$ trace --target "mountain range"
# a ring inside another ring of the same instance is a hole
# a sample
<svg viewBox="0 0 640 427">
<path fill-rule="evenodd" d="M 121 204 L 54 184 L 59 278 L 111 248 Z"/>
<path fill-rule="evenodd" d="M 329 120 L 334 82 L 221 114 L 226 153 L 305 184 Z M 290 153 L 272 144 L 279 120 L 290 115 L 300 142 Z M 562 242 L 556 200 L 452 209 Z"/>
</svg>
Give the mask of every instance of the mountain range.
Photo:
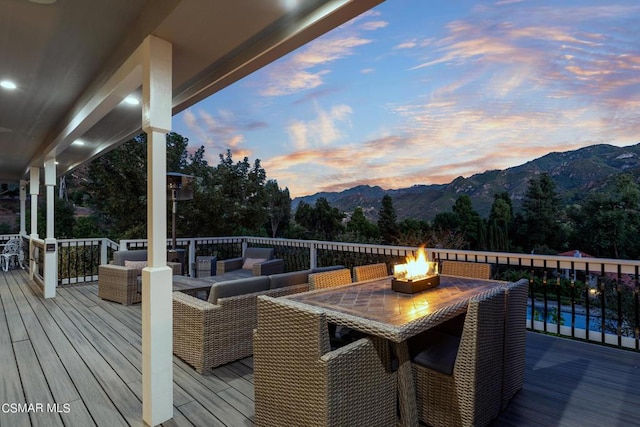
<svg viewBox="0 0 640 427">
<path fill-rule="evenodd" d="M 325 197 L 331 205 L 347 213 L 352 212 L 358 206 L 362 207 L 367 217 L 372 220 L 376 220 L 383 196 L 388 193 L 392 198 L 398 219 L 414 218 L 424 220 L 432 220 L 437 213 L 450 211 L 457 198 L 464 194 L 469 195 L 475 210 L 483 217 L 488 217 L 495 194 L 506 191 L 510 195 L 516 213 L 520 208 L 530 180 L 545 172 L 551 176 L 556 184 L 556 191 L 564 204 L 578 203 L 591 193 L 608 191 L 613 184 L 613 177 L 622 173 L 628 173 L 634 176 L 636 182 L 640 183 L 640 144 L 623 147 L 601 144 L 565 152 L 553 152 L 521 165 L 502 170 L 492 170 L 477 174 L 467 178 L 459 177 L 447 184 L 417 185 L 408 188 L 385 190 L 377 186 L 362 185 L 339 192 L 322 192 L 293 199 L 292 204 L 293 210 L 302 201 L 313 205 L 318 198 Z"/>
</svg>

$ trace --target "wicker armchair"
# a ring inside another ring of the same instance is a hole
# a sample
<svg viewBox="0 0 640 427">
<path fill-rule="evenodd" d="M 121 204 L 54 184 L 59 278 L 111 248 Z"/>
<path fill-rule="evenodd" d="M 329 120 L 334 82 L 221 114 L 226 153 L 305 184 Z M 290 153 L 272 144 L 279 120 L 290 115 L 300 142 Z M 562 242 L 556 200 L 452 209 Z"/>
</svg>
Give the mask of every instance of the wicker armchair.
<svg viewBox="0 0 640 427">
<path fill-rule="evenodd" d="M 109 264 L 99 266 L 98 271 L 98 296 L 102 299 L 128 305 L 141 302 L 141 268 L 124 265 L 128 261 L 146 262 L 147 258 L 147 250 L 131 250 L 129 251 L 118 251 L 114 253 L 114 260 Z M 173 275 L 178 275 L 182 274 L 182 267 L 180 263 L 171 262 L 167 262 L 167 266 L 171 267 L 173 271 Z"/>
<path fill-rule="evenodd" d="M 505 306 L 505 292 L 501 287 L 470 300 L 461 338 L 446 334 L 431 337 L 425 349 L 413 358 L 412 365 L 416 391 L 416 398 L 419 419 L 429 425 L 446 427 L 457 426 L 485 426 L 500 413 L 501 405 Z"/>
<path fill-rule="evenodd" d="M 353 267 L 354 281 L 356 282 L 384 277 L 389 275 L 388 269 L 386 263 L 378 263 L 369 265 L 357 266 Z"/>
<path fill-rule="evenodd" d="M 371 339 L 364 338 L 330 352 L 326 317 L 321 311 L 289 300 L 258 297 L 258 326 L 254 334 L 254 365 L 255 417 L 256 425 L 264 427 L 317 426 L 377 426 L 386 427 L 396 425 L 396 373 L 386 369 Z"/>
<path fill-rule="evenodd" d="M 442 263 L 442 274 L 454 276 L 484 279 L 491 279 L 491 264 L 443 260 Z"/>
<path fill-rule="evenodd" d="M 202 300 L 182 292 L 173 292 L 173 353 L 190 365 L 200 374 L 210 369 L 236 360 L 251 356 L 253 352 L 253 332 L 257 324 L 257 296 L 262 295 L 277 297 L 310 290 L 307 283 L 290 285 L 278 288 L 269 288 L 271 279 L 265 276 L 221 282 L 212 285 L 219 288 L 227 284 L 232 286 L 225 286 L 227 292 L 237 292 L 238 288 L 251 289 L 255 292 L 229 296 L 224 294 L 218 298 L 212 298 L 211 292 L 206 295 L 208 300 Z M 254 291 L 262 286 L 264 290 Z"/>
<path fill-rule="evenodd" d="M 310 290 L 321 289 L 352 283 L 351 273 L 349 269 L 340 269 L 338 270 L 328 271 L 317 273 L 309 274 L 309 286 Z"/>
<path fill-rule="evenodd" d="M 523 387 L 525 372 L 526 319 L 528 288 L 528 279 L 523 279 L 517 282 L 505 285 L 506 299 L 504 355 L 503 384 L 502 397 L 502 409 L 506 408 L 511 398 Z"/>
<path fill-rule="evenodd" d="M 247 265 L 247 276 L 265 276 L 284 272 L 284 259 L 274 258 L 274 248 L 246 248 L 242 257 L 216 261 L 216 275 L 222 275 L 228 272 L 245 268 L 247 259 L 256 260 L 262 260 L 259 262 L 255 262 L 251 264 L 250 269 Z"/>
</svg>

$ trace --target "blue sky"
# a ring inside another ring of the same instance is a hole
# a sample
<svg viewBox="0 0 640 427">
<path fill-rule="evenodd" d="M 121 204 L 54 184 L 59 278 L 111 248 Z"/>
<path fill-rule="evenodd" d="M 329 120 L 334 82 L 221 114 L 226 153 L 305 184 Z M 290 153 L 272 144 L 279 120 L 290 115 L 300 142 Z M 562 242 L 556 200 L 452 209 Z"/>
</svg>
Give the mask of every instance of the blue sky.
<svg viewBox="0 0 640 427">
<path fill-rule="evenodd" d="M 339 191 L 361 184 L 378 185 L 385 189 L 449 182 L 457 177 L 518 165 L 552 151 L 567 151 L 602 142 L 622 146 L 640 143 L 640 1 L 464 1 L 388 0 L 376 8 L 308 44 L 174 117 L 172 129 L 190 139 L 190 151 L 203 145 L 210 164 L 217 165 L 219 154 L 231 149 L 235 160 L 260 158 L 269 179 L 276 179 L 281 187 L 288 187 L 293 197 L 324 191 Z"/>
</svg>

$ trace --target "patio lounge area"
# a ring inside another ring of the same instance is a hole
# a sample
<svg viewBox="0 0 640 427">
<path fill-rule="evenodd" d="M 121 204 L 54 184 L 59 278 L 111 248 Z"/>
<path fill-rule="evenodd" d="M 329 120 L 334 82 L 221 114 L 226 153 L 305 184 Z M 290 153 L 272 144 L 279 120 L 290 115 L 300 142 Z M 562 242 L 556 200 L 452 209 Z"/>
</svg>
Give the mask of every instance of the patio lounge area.
<svg viewBox="0 0 640 427">
<path fill-rule="evenodd" d="M 0 414 L 0 425 L 14 426 L 29 425 L 89 426 L 142 425 L 141 305 L 125 306 L 98 299 L 96 283 L 61 286 L 55 299 L 42 299 L 40 290 L 22 269 L 0 274 L 0 402 L 4 405 Z M 640 417 L 640 408 L 637 404 L 640 394 L 640 353 L 529 332 L 527 336 L 525 386 L 494 424 L 500 426 L 635 425 Z M 174 356 L 174 418 L 162 425 L 189 426 L 234 426 L 253 425 L 254 414 L 252 357 L 211 370 L 207 375 L 201 375 Z M 41 411 L 22 412 L 4 404 L 25 404 L 44 405 Z"/>
</svg>

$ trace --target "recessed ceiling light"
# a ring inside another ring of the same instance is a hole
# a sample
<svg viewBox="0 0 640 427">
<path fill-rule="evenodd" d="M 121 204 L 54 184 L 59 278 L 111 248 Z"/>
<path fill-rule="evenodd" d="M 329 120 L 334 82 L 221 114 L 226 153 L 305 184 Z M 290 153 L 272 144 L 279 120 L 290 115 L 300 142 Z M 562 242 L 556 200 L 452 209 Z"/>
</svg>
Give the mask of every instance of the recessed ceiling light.
<svg viewBox="0 0 640 427">
<path fill-rule="evenodd" d="M 137 105 L 139 104 L 139 100 L 136 98 L 132 96 L 129 96 L 124 99 L 124 101 L 127 103 L 131 105 Z"/>
<path fill-rule="evenodd" d="M 0 81 L 0 86 L 6 89 L 12 90 L 17 88 L 17 86 L 14 82 L 7 80 L 2 80 L 4 81 Z"/>
<path fill-rule="evenodd" d="M 299 0 L 280 0 L 280 4 L 284 7 L 285 11 L 291 11 L 299 8 L 301 3 L 303 3 Z"/>
<path fill-rule="evenodd" d="M 81 146 L 85 145 L 85 142 L 81 140 L 75 140 L 72 144 L 74 145 Z"/>
<path fill-rule="evenodd" d="M 40 4 L 46 5 L 49 4 L 53 4 L 57 2 L 57 0 L 29 0 L 30 2 Z"/>
</svg>

